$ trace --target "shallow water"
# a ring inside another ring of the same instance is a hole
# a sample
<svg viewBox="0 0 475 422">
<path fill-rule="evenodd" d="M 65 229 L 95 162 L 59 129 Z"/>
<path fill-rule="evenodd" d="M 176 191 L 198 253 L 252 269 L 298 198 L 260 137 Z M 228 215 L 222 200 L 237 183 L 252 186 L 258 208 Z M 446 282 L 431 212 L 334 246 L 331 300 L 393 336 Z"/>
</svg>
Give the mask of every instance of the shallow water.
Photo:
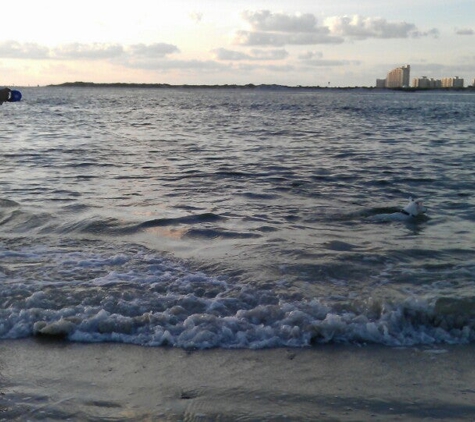
<svg viewBox="0 0 475 422">
<path fill-rule="evenodd" d="M 0 270 L 0 338 L 27 337 L 38 334 L 63 336 L 76 341 L 114 341 L 148 345 L 171 345 L 188 348 L 301 346 L 331 342 L 374 343 L 397 345 L 473 342 L 475 338 L 474 171 L 475 96 L 469 93 L 416 93 L 324 90 L 315 92 L 297 91 L 160 89 L 106 89 L 24 88 L 22 103 L 1 106 L 5 128 L 0 137 Z M 428 213 L 408 222 L 382 221 L 377 216 L 398 211 L 412 197 L 423 199 Z"/>
</svg>

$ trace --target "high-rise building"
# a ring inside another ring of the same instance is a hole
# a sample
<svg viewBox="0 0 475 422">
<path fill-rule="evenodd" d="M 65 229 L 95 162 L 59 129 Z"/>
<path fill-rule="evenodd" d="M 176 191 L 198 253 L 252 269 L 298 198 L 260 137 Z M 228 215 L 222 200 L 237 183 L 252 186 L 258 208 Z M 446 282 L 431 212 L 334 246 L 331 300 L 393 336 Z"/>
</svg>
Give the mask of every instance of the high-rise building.
<svg viewBox="0 0 475 422">
<path fill-rule="evenodd" d="M 434 89 L 441 88 L 441 80 L 439 79 L 430 78 L 430 79 L 425 76 L 424 76 L 420 78 L 415 78 L 414 77 L 412 86 L 415 88 L 424 89 Z"/>
<path fill-rule="evenodd" d="M 464 79 L 457 76 L 453 77 L 442 78 L 441 83 L 442 81 L 442 88 L 463 88 L 464 86 Z"/>
<path fill-rule="evenodd" d="M 386 83 L 386 88 L 402 88 L 409 87 L 410 75 L 410 65 L 406 65 L 392 70 L 387 74 Z"/>
</svg>

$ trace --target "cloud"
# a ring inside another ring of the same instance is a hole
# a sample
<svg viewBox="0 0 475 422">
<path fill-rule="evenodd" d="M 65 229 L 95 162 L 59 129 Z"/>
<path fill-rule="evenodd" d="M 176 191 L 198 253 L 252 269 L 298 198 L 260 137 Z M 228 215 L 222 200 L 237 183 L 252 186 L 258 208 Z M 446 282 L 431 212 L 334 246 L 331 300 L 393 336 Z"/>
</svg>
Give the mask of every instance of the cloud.
<svg viewBox="0 0 475 422">
<path fill-rule="evenodd" d="M 0 43 L 0 58 L 30 59 L 43 59 L 48 58 L 49 54 L 49 50 L 48 48 L 35 43 L 21 43 L 14 41 L 5 41 Z"/>
<path fill-rule="evenodd" d="M 155 43 L 148 45 L 142 44 L 138 44 L 130 46 L 127 50 L 129 52 L 134 56 L 155 57 L 164 57 L 170 54 L 181 52 L 175 45 L 164 43 Z"/>
<path fill-rule="evenodd" d="M 287 64 L 271 65 L 273 64 L 263 65 L 258 65 L 246 63 L 235 67 L 235 69 L 241 72 L 249 73 L 254 72 L 268 72 L 285 73 L 297 71 L 296 70 L 295 66 Z"/>
<path fill-rule="evenodd" d="M 285 45 L 304 45 L 327 44 L 338 44 L 344 42 L 343 38 L 330 36 L 326 34 L 314 33 L 276 33 L 241 31 L 237 31 L 234 44 L 246 46 L 268 46 L 281 47 Z"/>
<path fill-rule="evenodd" d="M 212 51 L 217 60 L 239 61 L 244 60 L 260 60 L 264 61 L 269 60 L 282 60 L 288 57 L 289 53 L 284 49 L 267 50 L 253 49 L 251 50 L 251 54 L 241 52 L 222 48 L 220 48 Z"/>
<path fill-rule="evenodd" d="M 172 63 L 181 63 L 181 61 L 177 61 L 171 62 L 167 56 L 181 51 L 176 46 L 164 43 L 155 43 L 150 45 L 142 44 L 137 44 L 126 47 L 124 51 L 126 53 L 119 57 L 114 63 L 130 68 L 146 70 L 156 70 L 165 69 Z"/>
<path fill-rule="evenodd" d="M 313 14 L 304 14 L 290 15 L 282 13 L 274 13 L 268 10 L 262 10 L 255 12 L 246 11 L 242 15 L 243 19 L 250 25 L 251 29 L 236 31 L 235 44 L 247 46 L 272 46 L 277 47 L 287 45 L 307 45 L 330 44 L 340 44 L 347 40 L 383 39 L 400 38 L 415 38 L 429 36 L 438 37 L 439 33 L 437 29 L 431 29 L 427 31 L 420 31 L 414 23 L 400 22 L 391 22 L 383 18 L 375 17 L 364 17 L 358 15 L 326 18 L 321 25 Z"/>
<path fill-rule="evenodd" d="M 0 58 L 12 58 L 30 60 L 45 60 L 58 62 L 65 61 L 89 61 L 104 60 L 110 63 L 132 69 L 137 69 L 159 71 L 168 71 L 173 70 L 182 71 L 221 72 L 229 70 L 230 66 L 211 60 L 171 60 L 168 56 L 180 52 L 177 46 L 165 43 L 139 44 L 127 45 L 100 43 L 85 44 L 77 43 L 65 44 L 51 48 L 33 43 L 21 43 L 14 41 L 0 42 Z M 285 50 L 279 51 L 266 51 L 252 50 L 249 56 L 252 60 L 269 60 L 283 57 L 287 54 Z M 225 54 L 224 50 L 221 54 Z"/>
<path fill-rule="evenodd" d="M 229 69 L 229 66 L 220 63 L 212 60 L 180 60 L 160 59 L 156 59 L 138 58 L 140 59 L 131 60 L 120 63 L 126 67 L 136 69 L 160 71 L 168 71 L 173 70 L 191 72 L 197 71 L 214 73 L 212 72 L 221 72 Z"/>
<path fill-rule="evenodd" d="M 255 12 L 247 11 L 243 12 L 242 17 L 251 24 L 251 26 L 254 31 L 275 32 L 320 32 L 322 28 L 317 26 L 317 21 L 314 15 L 308 14 L 290 16 L 282 13 L 273 13 L 267 10 L 263 10 Z"/>
<path fill-rule="evenodd" d="M 327 28 L 318 24 L 317 20 L 314 15 L 309 14 L 289 15 L 282 13 L 276 13 L 266 10 L 262 10 L 257 12 L 245 11 L 242 15 L 243 19 L 250 24 L 252 30 L 241 30 L 236 32 L 235 40 L 235 44 L 247 46 L 271 46 L 278 47 L 287 45 L 339 44 L 343 42 L 342 37 L 332 36 Z"/>
<path fill-rule="evenodd" d="M 440 33 L 440 32 L 438 29 L 434 28 L 427 31 L 415 31 L 410 35 L 414 38 L 425 37 L 429 37 L 438 38 Z"/>
<path fill-rule="evenodd" d="M 57 59 L 81 60 L 85 59 L 90 60 L 94 60 L 115 58 L 123 55 L 124 51 L 123 46 L 116 44 L 99 44 L 101 43 L 87 44 L 73 43 L 71 44 L 63 45 L 50 51 L 50 57 Z"/>
<path fill-rule="evenodd" d="M 261 70 L 263 69 L 270 72 L 279 72 L 286 73 L 290 72 L 295 71 L 295 67 L 291 65 L 270 65 L 262 67 L 259 69 Z"/>
<path fill-rule="evenodd" d="M 246 60 L 250 60 L 251 56 L 248 54 L 241 52 L 233 50 L 229 50 L 224 48 L 219 48 L 212 51 L 212 52 L 217 60 L 235 61 Z"/>
<path fill-rule="evenodd" d="M 334 60 L 324 59 L 311 59 L 313 60 L 309 60 L 305 61 L 305 64 L 309 66 L 316 67 L 336 67 L 352 65 L 361 65 L 360 61 L 343 60 L 339 60 L 333 59 Z"/>
<path fill-rule="evenodd" d="M 299 59 L 302 60 L 309 60 L 317 58 L 321 58 L 323 57 L 323 53 L 315 51 L 307 51 L 307 52 L 298 56 Z"/>
<path fill-rule="evenodd" d="M 458 35 L 474 35 L 475 33 L 475 31 L 473 29 L 467 28 L 463 28 L 465 29 L 458 29 L 454 32 Z"/>
<path fill-rule="evenodd" d="M 164 43 L 144 44 L 138 44 L 127 46 L 123 46 L 119 44 L 112 44 L 98 43 L 86 44 L 76 43 L 66 44 L 51 48 L 33 43 L 21 43 L 14 41 L 7 41 L 0 44 L 0 58 L 10 58 L 36 60 L 111 60 L 123 59 L 127 60 L 143 58 L 151 59 L 162 58 L 174 53 L 178 53 L 179 49 L 173 45 Z"/>
<path fill-rule="evenodd" d="M 95 60 L 99 59 L 132 58 L 138 58 L 142 57 L 151 58 L 162 58 L 170 54 L 179 52 L 179 49 L 173 45 L 164 43 L 144 44 L 137 44 L 124 47 L 118 44 L 102 44 L 98 43 L 90 44 L 80 44 L 76 43 L 62 46 L 54 50 L 54 57 L 57 58 L 71 59 L 75 60 L 80 59 L 86 59 Z"/>
<path fill-rule="evenodd" d="M 376 18 L 353 15 L 355 16 L 332 17 L 324 20 L 331 33 L 342 37 L 360 40 L 371 38 L 382 39 L 418 37 L 431 35 L 436 37 L 439 33 L 435 28 L 427 32 L 420 32 L 413 23 L 401 22 L 390 22 L 383 18 L 376 17 Z"/>
<path fill-rule="evenodd" d="M 298 56 L 299 60 L 306 66 L 319 67 L 332 67 L 352 65 L 361 65 L 360 61 L 352 60 L 330 59 L 323 59 L 323 54 L 320 52 L 309 51 L 305 53 Z"/>
<path fill-rule="evenodd" d="M 252 57 L 256 60 L 282 60 L 288 57 L 289 53 L 284 49 L 266 50 L 254 49 L 252 50 L 251 51 Z"/>
</svg>

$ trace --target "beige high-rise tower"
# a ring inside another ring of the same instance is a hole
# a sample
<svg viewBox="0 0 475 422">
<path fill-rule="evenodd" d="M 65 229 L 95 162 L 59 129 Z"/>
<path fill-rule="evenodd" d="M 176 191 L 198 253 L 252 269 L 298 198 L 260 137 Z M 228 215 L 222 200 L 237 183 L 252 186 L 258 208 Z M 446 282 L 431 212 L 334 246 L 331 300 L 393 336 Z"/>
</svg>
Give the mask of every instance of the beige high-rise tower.
<svg viewBox="0 0 475 422">
<path fill-rule="evenodd" d="M 410 75 L 410 65 L 406 65 L 392 70 L 387 74 L 386 83 L 386 88 L 402 88 L 409 87 Z"/>
</svg>

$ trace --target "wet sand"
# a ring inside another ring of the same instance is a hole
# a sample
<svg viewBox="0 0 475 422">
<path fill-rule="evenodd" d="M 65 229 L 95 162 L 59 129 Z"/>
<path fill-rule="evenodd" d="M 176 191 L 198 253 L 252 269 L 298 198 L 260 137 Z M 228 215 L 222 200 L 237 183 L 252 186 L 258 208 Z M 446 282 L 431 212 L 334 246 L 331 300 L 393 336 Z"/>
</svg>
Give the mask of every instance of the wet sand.
<svg viewBox="0 0 475 422">
<path fill-rule="evenodd" d="M 150 348 L 116 344 L 81 344 L 31 340 L 0 341 L 0 420 L 147 421 L 439 421 L 475 421 L 475 346 L 392 349 L 379 346 L 323 346 L 310 349 L 237 350 L 213 350 L 188 352 L 180 349 Z"/>
</svg>

